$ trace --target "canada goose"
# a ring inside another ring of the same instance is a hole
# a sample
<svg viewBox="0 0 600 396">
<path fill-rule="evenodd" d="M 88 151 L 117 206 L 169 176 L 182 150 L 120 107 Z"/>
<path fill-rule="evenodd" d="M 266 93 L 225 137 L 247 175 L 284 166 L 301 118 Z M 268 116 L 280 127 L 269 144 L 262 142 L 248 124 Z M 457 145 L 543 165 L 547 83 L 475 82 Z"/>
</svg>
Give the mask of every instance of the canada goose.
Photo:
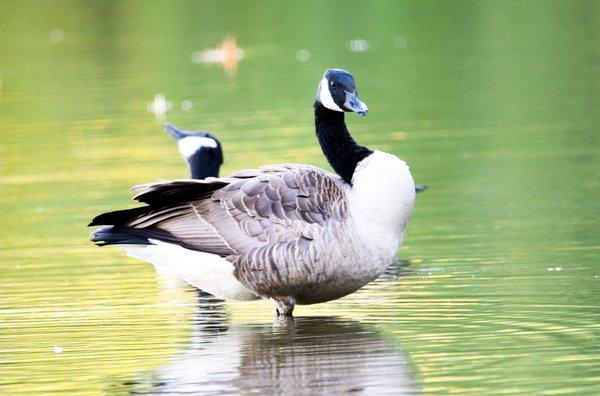
<svg viewBox="0 0 600 396">
<path fill-rule="evenodd" d="M 323 152 L 336 174 L 308 165 L 294 164 L 270 165 L 257 169 L 240 171 L 223 178 L 165 181 L 134 187 L 135 199 L 147 206 L 101 214 L 92 220 L 89 226 L 104 225 L 91 236 L 98 245 L 119 244 L 136 256 L 158 265 L 174 267 L 183 280 L 220 298 L 243 300 L 270 298 L 275 302 L 277 315 L 291 316 L 295 304 L 314 304 L 340 298 L 357 290 L 377 277 L 392 263 L 402 241 L 415 199 L 415 185 L 407 164 L 396 156 L 357 145 L 344 123 L 344 112 L 355 112 L 364 116 L 369 109 L 358 97 L 353 75 L 343 69 L 328 69 L 319 84 L 314 105 L 316 134 Z"/>
<path fill-rule="evenodd" d="M 165 124 L 165 130 L 176 140 L 179 151 L 186 163 L 190 172 L 191 178 L 196 179 L 203 179 L 207 177 L 218 177 L 220 167 L 223 162 L 223 156 L 221 144 L 217 138 L 210 133 L 205 131 L 187 131 L 179 129 L 170 124 Z"/>
</svg>

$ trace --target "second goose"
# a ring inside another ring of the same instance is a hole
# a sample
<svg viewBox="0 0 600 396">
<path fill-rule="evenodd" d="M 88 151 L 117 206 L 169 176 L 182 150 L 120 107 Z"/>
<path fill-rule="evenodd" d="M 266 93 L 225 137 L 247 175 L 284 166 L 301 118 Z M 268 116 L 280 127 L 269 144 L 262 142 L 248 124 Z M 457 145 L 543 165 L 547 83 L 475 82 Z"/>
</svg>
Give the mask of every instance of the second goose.
<svg viewBox="0 0 600 396">
<path fill-rule="evenodd" d="M 184 159 L 188 167 L 190 173 L 190 177 L 194 179 L 203 179 L 207 177 L 218 177 L 220 168 L 223 162 L 223 156 L 222 147 L 218 139 L 210 133 L 205 131 L 188 131 L 180 129 L 170 124 L 165 124 L 165 131 L 171 135 L 177 143 L 180 154 Z"/>
</svg>

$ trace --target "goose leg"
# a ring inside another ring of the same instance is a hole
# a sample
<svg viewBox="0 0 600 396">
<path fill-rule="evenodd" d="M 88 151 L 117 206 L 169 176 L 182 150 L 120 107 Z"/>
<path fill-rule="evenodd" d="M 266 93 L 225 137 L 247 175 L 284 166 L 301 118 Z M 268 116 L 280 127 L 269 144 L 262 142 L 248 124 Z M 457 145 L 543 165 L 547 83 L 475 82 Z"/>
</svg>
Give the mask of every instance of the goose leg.
<svg viewBox="0 0 600 396">
<path fill-rule="evenodd" d="M 275 304 L 276 312 L 277 317 L 283 316 L 288 317 L 292 317 L 295 304 L 295 300 L 290 297 L 280 297 L 272 299 Z"/>
</svg>

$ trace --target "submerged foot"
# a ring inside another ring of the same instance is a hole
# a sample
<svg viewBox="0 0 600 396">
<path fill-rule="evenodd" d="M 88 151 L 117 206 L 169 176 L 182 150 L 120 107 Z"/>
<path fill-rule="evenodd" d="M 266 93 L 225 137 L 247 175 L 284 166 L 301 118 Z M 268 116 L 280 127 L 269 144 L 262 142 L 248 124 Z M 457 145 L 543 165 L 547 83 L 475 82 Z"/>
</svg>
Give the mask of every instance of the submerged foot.
<svg viewBox="0 0 600 396">
<path fill-rule="evenodd" d="M 279 298 L 272 298 L 275 304 L 276 316 L 279 317 L 283 316 L 284 317 L 293 317 L 293 312 L 295 305 L 295 300 L 290 297 L 283 297 Z"/>
</svg>

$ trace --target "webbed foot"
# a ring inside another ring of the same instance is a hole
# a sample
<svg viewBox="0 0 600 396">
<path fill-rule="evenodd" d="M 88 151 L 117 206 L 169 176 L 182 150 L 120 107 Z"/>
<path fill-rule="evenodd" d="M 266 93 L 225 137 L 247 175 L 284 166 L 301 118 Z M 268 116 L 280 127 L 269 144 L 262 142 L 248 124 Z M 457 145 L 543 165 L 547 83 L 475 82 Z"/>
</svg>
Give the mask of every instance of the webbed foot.
<svg viewBox="0 0 600 396">
<path fill-rule="evenodd" d="M 278 298 L 273 298 L 275 305 L 276 317 L 293 317 L 293 312 L 295 305 L 295 300 L 290 297 L 282 297 Z"/>
</svg>

